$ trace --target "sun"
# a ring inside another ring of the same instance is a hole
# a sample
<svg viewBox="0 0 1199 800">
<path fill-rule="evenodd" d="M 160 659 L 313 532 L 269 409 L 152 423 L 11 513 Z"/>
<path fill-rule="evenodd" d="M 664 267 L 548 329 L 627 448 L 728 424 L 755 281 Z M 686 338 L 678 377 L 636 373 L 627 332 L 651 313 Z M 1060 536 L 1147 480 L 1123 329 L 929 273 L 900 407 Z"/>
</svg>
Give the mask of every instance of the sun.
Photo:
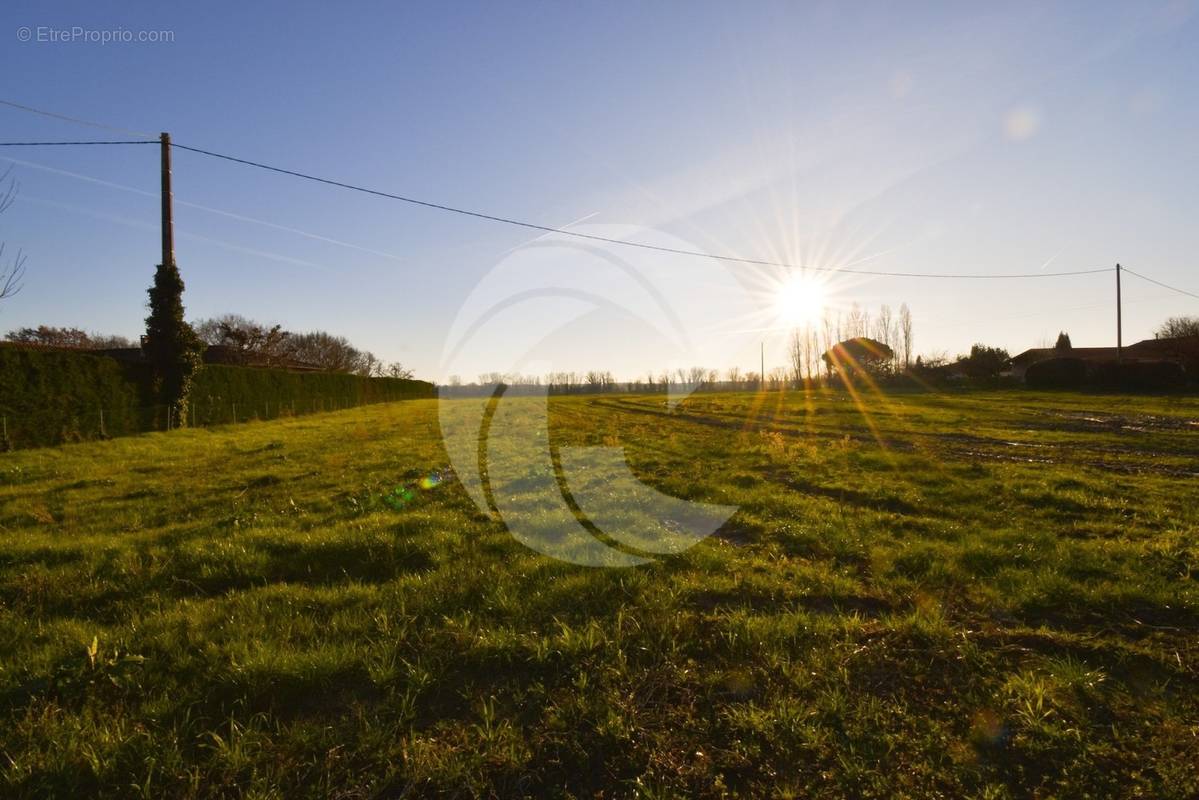
<svg viewBox="0 0 1199 800">
<path fill-rule="evenodd" d="M 788 327 L 798 327 L 817 323 L 824 312 L 828 298 L 823 282 L 805 274 L 794 274 L 786 278 L 778 287 L 775 293 L 775 312 L 780 323 Z"/>
</svg>

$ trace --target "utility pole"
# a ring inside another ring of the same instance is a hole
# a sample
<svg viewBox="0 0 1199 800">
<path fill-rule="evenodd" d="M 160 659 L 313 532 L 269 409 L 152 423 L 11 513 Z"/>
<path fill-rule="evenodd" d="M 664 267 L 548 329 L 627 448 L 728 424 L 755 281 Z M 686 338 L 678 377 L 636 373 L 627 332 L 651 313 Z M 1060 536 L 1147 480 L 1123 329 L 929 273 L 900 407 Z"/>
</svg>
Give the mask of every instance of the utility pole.
<svg viewBox="0 0 1199 800">
<path fill-rule="evenodd" d="M 764 365 L 764 339 L 760 344 L 760 370 L 759 390 L 764 389 L 766 384 L 766 379 Z"/>
<path fill-rule="evenodd" d="M 1121 289 L 1121 267 L 1117 262 L 1115 270 L 1116 282 L 1117 318 L 1117 362 L 1122 362 L 1122 312 Z"/>
<path fill-rule="evenodd" d="M 161 151 L 161 208 L 162 262 L 163 266 L 173 266 L 175 262 L 173 235 L 173 221 L 171 175 L 171 155 L 170 134 L 163 131 L 160 135 Z"/>
</svg>

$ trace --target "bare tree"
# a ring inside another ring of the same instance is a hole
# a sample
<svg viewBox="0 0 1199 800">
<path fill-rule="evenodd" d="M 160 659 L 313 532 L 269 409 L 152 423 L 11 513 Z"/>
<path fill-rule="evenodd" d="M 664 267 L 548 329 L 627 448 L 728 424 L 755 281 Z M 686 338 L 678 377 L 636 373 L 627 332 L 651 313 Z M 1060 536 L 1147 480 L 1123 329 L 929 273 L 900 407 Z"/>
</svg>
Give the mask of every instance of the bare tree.
<svg viewBox="0 0 1199 800">
<path fill-rule="evenodd" d="M 232 350 L 240 363 L 267 366 L 277 365 L 287 357 L 287 340 L 290 334 L 282 329 L 281 325 L 268 326 L 235 314 L 226 314 L 219 317 L 201 320 L 193 324 L 193 328 L 204 343 L 210 346 L 223 346 Z"/>
<path fill-rule="evenodd" d="M 412 370 L 403 366 L 401 362 L 391 362 L 383 372 L 388 377 L 403 379 L 412 379 L 414 374 Z M 451 382 L 456 376 L 451 376 Z"/>
<path fill-rule="evenodd" d="M 797 386 L 802 385 L 804 378 L 804 366 L 807 359 L 807 337 L 801 329 L 795 327 L 791 334 L 788 353 L 790 364 L 791 378 Z"/>
<path fill-rule="evenodd" d="M 287 337 L 285 351 L 288 358 L 315 366 L 327 371 L 365 374 L 364 369 L 367 365 L 364 360 L 364 353 L 353 347 L 345 337 L 337 336 L 321 331 L 315 331 L 302 334 L 291 334 Z"/>
<path fill-rule="evenodd" d="M 22 287 L 22 282 L 25 272 L 25 256 L 19 249 L 12 262 L 6 262 L 4 257 L 5 243 L 0 241 L 0 300 L 12 297 L 18 293 Z M 11 175 L 11 165 L 0 177 L 0 213 L 4 213 L 12 205 L 19 190 L 19 185 Z"/>
<path fill-rule="evenodd" d="M 1199 317 L 1175 316 L 1167 319 L 1155 332 L 1155 338 L 1172 338 L 1194 336 L 1199 336 Z"/>
<path fill-rule="evenodd" d="M 910 310 L 906 303 L 902 303 L 899 309 L 899 318 L 900 348 L 902 352 L 903 364 L 905 368 L 910 367 L 913 346 L 912 321 Z"/>
<path fill-rule="evenodd" d="M 579 376 L 572 372 L 561 371 L 559 372 L 552 372 L 546 375 L 545 382 L 549 391 L 557 393 L 572 393 L 579 384 Z"/>
<path fill-rule="evenodd" d="M 358 367 L 353 371 L 357 374 L 369 377 L 382 377 L 385 373 L 385 364 L 372 353 L 368 351 L 361 351 Z"/>
<path fill-rule="evenodd" d="M 808 323 L 805 327 L 804 333 L 805 341 L 805 378 L 810 383 L 817 377 L 819 356 L 819 333 L 814 323 Z"/>
<path fill-rule="evenodd" d="M 822 316 L 822 337 L 820 347 L 821 354 L 826 353 L 840 340 L 840 316 L 839 311 L 835 320 L 826 308 Z M 831 364 L 826 362 L 826 373 L 831 378 L 832 370 Z"/>
<path fill-rule="evenodd" d="M 855 301 L 852 305 L 847 317 L 846 330 L 847 335 L 843 337 L 839 335 L 837 339 L 848 338 L 856 338 L 869 336 L 870 332 L 870 315 L 868 311 L 860 307 Z"/>
</svg>

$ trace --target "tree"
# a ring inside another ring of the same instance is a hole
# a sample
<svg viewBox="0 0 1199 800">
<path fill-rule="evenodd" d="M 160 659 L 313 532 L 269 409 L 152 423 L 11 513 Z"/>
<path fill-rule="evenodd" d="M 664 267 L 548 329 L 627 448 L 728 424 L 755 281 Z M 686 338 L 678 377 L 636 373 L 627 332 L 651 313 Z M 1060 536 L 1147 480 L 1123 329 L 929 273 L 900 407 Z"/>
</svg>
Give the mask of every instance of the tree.
<svg viewBox="0 0 1199 800">
<path fill-rule="evenodd" d="M 874 338 L 891 347 L 895 344 L 896 336 L 895 324 L 893 318 L 892 311 L 889 305 L 882 304 L 874 324 L 875 330 Z"/>
<path fill-rule="evenodd" d="M 26 327 L 9 332 L 6 338 L 11 342 L 63 349 L 83 349 L 90 346 L 90 339 L 85 331 L 77 328 L 64 328 L 41 325 L 36 328 Z"/>
<path fill-rule="evenodd" d="M 399 362 L 392 362 L 386 368 L 384 372 L 387 377 L 403 379 L 409 379 L 413 378 L 413 371 L 405 367 Z M 453 382 L 458 376 L 450 376 L 451 385 L 456 385 Z"/>
<path fill-rule="evenodd" d="M 835 369 L 840 374 L 847 376 L 859 373 L 874 374 L 883 372 L 894 357 L 892 349 L 883 343 L 866 337 L 855 337 L 835 344 L 820 356 L 831 372 Z"/>
<path fill-rule="evenodd" d="M 840 338 L 840 312 L 838 312 L 835 322 L 827 307 L 822 314 L 821 329 L 820 347 L 823 352 L 829 351 Z M 832 376 L 833 364 L 826 360 L 826 372 L 828 377 Z"/>
<path fill-rule="evenodd" d="M 807 357 L 807 347 L 808 341 L 806 336 L 799 328 L 795 328 L 792 332 L 789 344 L 789 354 L 791 378 L 796 386 L 802 385 L 804 378 L 803 368 Z"/>
<path fill-rule="evenodd" d="M 959 363 L 965 373 L 972 378 L 983 378 L 994 377 L 1004 370 L 1010 360 L 1008 352 L 1002 348 L 995 348 L 976 343 L 971 349 L 969 356 L 959 359 Z"/>
<path fill-rule="evenodd" d="M 25 272 L 25 255 L 19 250 L 11 262 L 5 263 L 4 253 L 5 243 L 0 241 L 0 300 L 10 298 L 18 293 L 22 287 L 22 282 Z M 4 212 L 13 204 L 20 185 L 11 177 L 11 166 L 0 177 L 0 213 Z"/>
<path fill-rule="evenodd" d="M 289 357 L 330 372 L 360 372 L 364 366 L 363 353 L 352 346 L 346 338 L 319 331 L 290 335 L 287 340 L 286 352 Z"/>
<path fill-rule="evenodd" d="M 280 325 L 268 326 L 235 314 L 226 314 L 219 317 L 197 321 L 193 326 L 199 338 L 207 345 L 227 347 L 235 353 L 239 363 L 269 366 L 279 364 L 287 358 L 286 341 L 290 334 L 282 329 Z"/>
<path fill-rule="evenodd" d="M 788 353 L 793 382 L 798 386 L 807 382 L 811 382 L 815 376 L 815 366 L 817 355 L 819 351 L 819 333 L 814 323 L 807 323 L 802 327 L 793 329 L 789 343 L 789 349 Z"/>
<path fill-rule="evenodd" d="M 909 307 L 904 302 L 899 309 L 899 328 L 900 344 L 904 367 L 906 368 L 910 365 L 913 347 L 912 324 L 912 319 Z"/>
<path fill-rule="evenodd" d="M 382 377 L 384 373 L 384 363 L 372 353 L 368 351 L 361 351 L 358 364 L 353 371 L 357 374 L 369 377 Z M 515 381 L 509 381 L 509 383 L 515 383 Z"/>
<path fill-rule="evenodd" d="M 847 316 L 845 334 L 849 339 L 869 337 L 870 332 L 870 316 L 869 312 L 861 308 L 857 302 L 853 302 Z M 842 335 L 838 332 L 838 338 Z"/>
<path fill-rule="evenodd" d="M 148 290 L 150 314 L 146 319 L 146 334 L 143 344 L 143 350 L 153 371 L 154 387 L 161 401 L 167 405 L 169 425 L 182 427 L 186 425 L 188 400 L 193 376 L 200 366 L 203 344 L 194 330 L 185 320 L 182 299 L 184 284 L 177 267 L 173 263 L 158 265 L 152 287 Z"/>
<path fill-rule="evenodd" d="M 1199 336 L 1199 317 L 1183 316 L 1175 316 L 1167 319 L 1155 332 L 1155 338 L 1173 338 Z"/>
<path fill-rule="evenodd" d="M 1072 349 L 1072 345 L 1068 333 L 1062 331 L 1057 338 L 1054 349 L 1060 351 L 1067 351 Z"/>
<path fill-rule="evenodd" d="M 6 339 L 11 342 L 36 345 L 61 349 L 120 349 L 133 347 L 133 343 L 125 337 L 90 333 L 77 328 L 64 328 L 41 325 L 36 328 L 26 327 L 11 331 L 7 334 Z"/>
</svg>

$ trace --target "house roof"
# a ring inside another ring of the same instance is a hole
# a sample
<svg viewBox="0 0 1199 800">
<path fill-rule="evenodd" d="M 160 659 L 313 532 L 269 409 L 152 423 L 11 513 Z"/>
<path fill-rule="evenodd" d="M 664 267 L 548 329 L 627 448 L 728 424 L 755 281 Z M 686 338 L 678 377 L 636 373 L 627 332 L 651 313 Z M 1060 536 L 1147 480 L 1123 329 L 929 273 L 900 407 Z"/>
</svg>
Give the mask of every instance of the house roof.
<svg viewBox="0 0 1199 800">
<path fill-rule="evenodd" d="M 1158 357 L 1164 357 L 1184 355 L 1199 355 L 1199 336 L 1184 336 L 1182 337 L 1159 338 L 1144 340 L 1129 346 L 1127 350 L 1139 355 L 1152 355 Z"/>
<path fill-rule="evenodd" d="M 1051 347 L 1049 348 L 1033 348 L 1025 351 L 1011 358 L 1013 364 L 1029 363 L 1056 357 L 1072 357 L 1087 360 L 1104 360 L 1116 358 L 1116 347 L 1074 347 L 1067 350 L 1060 350 Z"/>
<path fill-rule="evenodd" d="M 1179 337 L 1142 340 L 1123 348 L 1125 355 L 1136 358 L 1168 358 L 1189 355 L 1199 355 L 1199 336 Z M 1054 348 L 1035 348 L 1027 350 L 1013 357 L 1011 363 L 1018 365 L 1059 357 L 1071 357 L 1086 360 L 1115 360 L 1117 356 L 1117 347 L 1075 347 L 1067 350 L 1058 350 Z"/>
</svg>

